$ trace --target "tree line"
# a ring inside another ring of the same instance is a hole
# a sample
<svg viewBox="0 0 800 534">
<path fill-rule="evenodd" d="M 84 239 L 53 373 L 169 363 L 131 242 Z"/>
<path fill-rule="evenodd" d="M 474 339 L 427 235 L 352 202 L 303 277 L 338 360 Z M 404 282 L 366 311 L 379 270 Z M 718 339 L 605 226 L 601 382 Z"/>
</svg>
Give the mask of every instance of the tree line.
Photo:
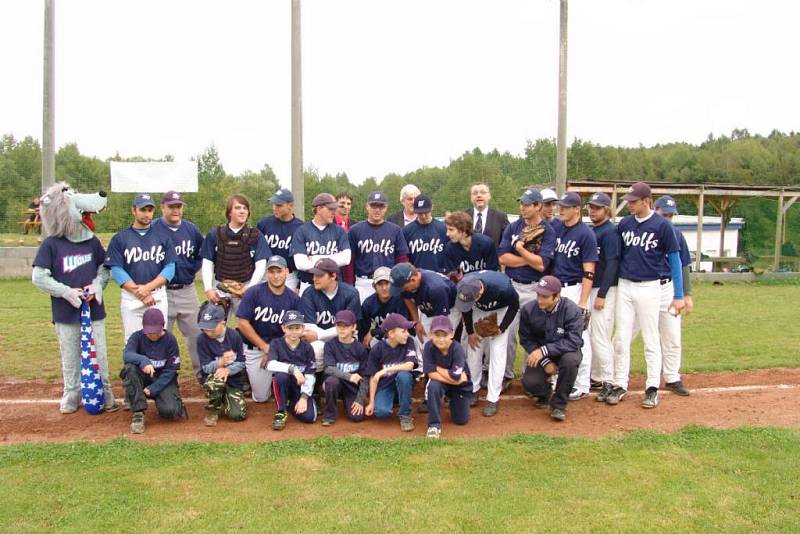
<svg viewBox="0 0 800 534">
<path fill-rule="evenodd" d="M 644 147 L 605 146 L 578 139 L 574 140 L 568 150 L 568 180 L 637 181 L 687 183 L 723 183 L 794 186 L 800 185 L 800 133 L 772 131 L 768 136 L 752 135 L 745 129 L 736 129 L 728 136 L 710 136 L 701 144 L 674 143 Z M 556 146 L 554 139 L 537 139 L 527 142 L 523 155 L 474 148 L 440 167 L 423 167 L 405 174 L 391 173 L 381 178 L 371 177 L 355 186 L 345 173 L 321 174 L 313 168 L 305 171 L 305 197 L 309 200 L 319 192 L 348 192 L 354 199 L 353 218 L 364 219 L 367 194 L 379 188 L 389 196 L 391 212 L 399 208 L 399 191 L 406 183 L 413 183 L 433 199 L 435 215 L 469 206 L 469 184 L 481 181 L 489 184 L 493 196 L 492 205 L 509 213 L 517 213 L 517 196 L 528 185 L 552 184 L 555 179 Z M 215 147 L 211 146 L 198 155 L 199 192 L 187 194 L 188 215 L 204 231 L 224 220 L 223 200 L 233 192 L 244 193 L 252 202 L 252 215 L 255 220 L 269 213 L 269 198 L 280 184 L 268 163 L 258 171 L 246 171 L 235 176 L 226 172 Z M 0 207 L 2 232 L 16 231 L 21 211 L 41 189 L 41 148 L 37 140 L 29 137 L 19 140 L 7 133 L 0 140 Z M 108 190 L 110 182 L 109 161 L 154 161 L 146 158 L 115 156 L 106 160 L 80 154 L 77 144 L 69 143 L 60 148 L 56 155 L 56 177 L 83 191 Z M 752 255 L 769 254 L 774 243 L 776 207 L 775 200 L 753 199 L 739 201 L 732 215 L 745 218 L 744 244 Z M 109 197 L 109 210 L 96 220 L 99 232 L 114 232 L 130 222 L 129 208 L 133 194 L 114 194 Z M 800 214 L 793 208 L 789 213 L 787 240 L 796 239 L 800 230 Z M 689 199 L 679 199 L 681 213 L 696 214 L 696 208 Z M 172 156 L 168 154 L 155 161 L 170 161 Z M 310 208 L 305 206 L 303 217 L 310 218 Z M 716 215 L 709 205 L 705 215 Z"/>
</svg>

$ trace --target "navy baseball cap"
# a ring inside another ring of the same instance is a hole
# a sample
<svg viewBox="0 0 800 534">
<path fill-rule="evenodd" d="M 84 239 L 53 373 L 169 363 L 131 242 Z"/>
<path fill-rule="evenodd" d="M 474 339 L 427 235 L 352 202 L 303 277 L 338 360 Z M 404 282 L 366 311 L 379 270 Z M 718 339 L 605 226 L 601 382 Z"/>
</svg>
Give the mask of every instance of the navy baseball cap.
<svg viewBox="0 0 800 534">
<path fill-rule="evenodd" d="M 611 206 L 611 199 L 606 193 L 600 192 L 596 192 L 591 195 L 587 204 L 592 206 L 609 207 Z"/>
<path fill-rule="evenodd" d="M 153 334 L 160 333 L 164 328 L 165 322 L 163 314 L 158 308 L 151 307 L 144 312 L 142 320 L 143 327 L 142 329 L 144 334 Z"/>
<path fill-rule="evenodd" d="M 579 194 L 575 192 L 566 192 L 561 198 L 558 203 L 560 206 L 569 207 L 581 207 L 581 198 Z"/>
<path fill-rule="evenodd" d="M 299 312 L 295 310 L 288 310 L 283 316 L 281 323 L 281 325 L 285 326 L 292 325 L 305 325 L 305 320 L 304 315 Z"/>
<path fill-rule="evenodd" d="M 626 201 L 633 201 L 652 196 L 650 187 L 647 183 L 643 182 L 638 182 L 629 187 L 627 194 L 624 195 L 623 199 Z"/>
<path fill-rule="evenodd" d="M 414 327 L 415 323 L 406 319 L 403 315 L 396 313 L 391 313 L 386 316 L 380 327 L 385 333 L 396 328 L 401 328 L 406 330 Z"/>
<path fill-rule="evenodd" d="M 163 195 L 161 200 L 161 204 L 165 205 L 169 205 L 178 204 L 184 205 L 186 204 L 183 199 L 183 195 L 175 191 L 168 191 Z"/>
<path fill-rule="evenodd" d="M 414 269 L 412 265 L 408 263 L 399 263 L 392 267 L 390 274 L 392 281 L 392 295 L 399 295 L 402 291 L 403 286 L 410 280 L 414 273 Z"/>
<path fill-rule="evenodd" d="M 133 200 L 133 205 L 137 208 L 142 208 L 148 206 L 155 207 L 155 203 L 153 200 L 152 195 L 145 193 L 140 193 L 135 196 Z"/>
<path fill-rule="evenodd" d="M 541 192 L 535 189 L 527 189 L 518 199 L 520 203 L 528 205 L 543 202 L 543 198 Z"/>
<path fill-rule="evenodd" d="M 271 203 L 277 205 L 281 205 L 287 203 L 294 203 L 294 196 L 292 192 L 287 189 L 281 188 L 274 193 L 271 198 Z"/>
<path fill-rule="evenodd" d="M 420 195 L 415 198 L 413 209 L 414 213 L 428 213 L 432 211 L 432 200 L 428 196 L 424 195 Z"/>
<path fill-rule="evenodd" d="M 313 268 L 308 271 L 309 273 L 319 275 L 324 274 L 335 273 L 339 273 L 339 268 L 337 264 L 332 259 L 328 258 L 322 258 L 316 262 Z"/>
<path fill-rule="evenodd" d="M 220 322 L 226 320 L 227 316 L 225 308 L 219 304 L 209 303 L 204 309 L 198 322 L 198 328 L 206 330 L 211 330 L 217 327 Z"/>
<path fill-rule="evenodd" d="M 550 202 L 557 201 L 558 197 L 555 191 L 549 188 L 541 189 L 542 202 Z"/>
<path fill-rule="evenodd" d="M 367 204 L 379 204 L 384 206 L 388 205 L 388 199 L 386 195 L 381 191 L 376 191 L 371 193 L 368 197 Z"/>
<path fill-rule="evenodd" d="M 660 209 L 663 213 L 678 214 L 677 203 L 674 198 L 669 195 L 664 195 L 657 200 L 655 204 L 655 208 Z"/>
<path fill-rule="evenodd" d="M 440 331 L 444 331 L 449 333 L 453 333 L 454 331 L 452 324 L 450 320 L 447 316 L 442 315 L 432 318 L 430 328 L 430 332 Z"/>
<path fill-rule="evenodd" d="M 353 312 L 349 310 L 342 310 L 337 312 L 335 316 L 335 323 L 343 323 L 348 326 L 353 326 L 356 322 L 356 318 Z"/>
<path fill-rule="evenodd" d="M 556 277 L 551 275 L 548 275 L 543 277 L 534 285 L 533 290 L 538 294 L 549 296 L 560 293 L 562 284 L 560 280 Z"/>
<path fill-rule="evenodd" d="M 287 263 L 285 259 L 281 256 L 277 255 L 274 255 L 268 258 L 267 265 L 267 269 L 274 267 L 287 268 Z"/>
<path fill-rule="evenodd" d="M 455 302 L 455 308 L 461 312 L 466 312 L 470 310 L 474 302 L 478 300 L 482 289 L 482 284 L 475 276 L 467 276 L 460 281 L 457 286 L 457 294 Z"/>
</svg>

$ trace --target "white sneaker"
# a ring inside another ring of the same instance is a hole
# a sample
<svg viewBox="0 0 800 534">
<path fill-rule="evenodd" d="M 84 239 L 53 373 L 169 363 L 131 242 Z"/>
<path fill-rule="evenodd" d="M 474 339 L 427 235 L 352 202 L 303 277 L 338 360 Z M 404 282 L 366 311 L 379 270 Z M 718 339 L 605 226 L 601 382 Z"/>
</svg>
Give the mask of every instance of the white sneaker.
<svg viewBox="0 0 800 534">
<path fill-rule="evenodd" d="M 569 400 L 571 401 L 575 401 L 580 400 L 589 396 L 588 392 L 579 391 L 577 388 L 573 388 L 570 393 L 569 396 Z"/>
<path fill-rule="evenodd" d="M 426 437 L 426 438 L 435 439 L 439 439 L 441 434 L 441 429 L 437 427 L 431 426 L 427 428 Z"/>
</svg>

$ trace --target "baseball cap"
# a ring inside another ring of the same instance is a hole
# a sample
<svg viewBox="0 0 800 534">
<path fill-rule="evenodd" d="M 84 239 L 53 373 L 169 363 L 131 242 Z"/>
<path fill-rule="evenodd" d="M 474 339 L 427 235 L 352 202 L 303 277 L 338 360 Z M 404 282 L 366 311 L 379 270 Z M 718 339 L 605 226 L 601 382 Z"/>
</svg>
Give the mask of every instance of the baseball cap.
<svg viewBox="0 0 800 534">
<path fill-rule="evenodd" d="M 430 327 L 430 332 L 441 331 L 452 333 L 454 330 L 449 318 L 443 315 L 432 318 Z"/>
<path fill-rule="evenodd" d="M 267 265 L 267 269 L 274 267 L 287 268 L 287 263 L 285 259 L 281 256 L 277 255 L 274 255 L 268 258 Z"/>
<path fill-rule="evenodd" d="M 204 308 L 197 325 L 201 329 L 210 330 L 216 328 L 220 322 L 226 320 L 227 315 L 225 309 L 222 305 L 210 303 Z"/>
<path fill-rule="evenodd" d="M 392 295 L 399 295 L 402 291 L 403 286 L 410 280 L 413 275 L 414 269 L 410 263 L 399 263 L 392 267 L 390 274 L 392 281 Z"/>
<path fill-rule="evenodd" d="M 164 328 L 165 323 L 163 313 L 157 308 L 152 307 L 147 309 L 143 314 L 142 323 L 143 327 L 142 329 L 144 334 L 151 334 L 160 333 Z"/>
<path fill-rule="evenodd" d="M 332 259 L 328 258 L 322 258 L 316 262 L 313 268 L 308 271 L 309 273 L 314 274 L 321 275 L 319 274 L 337 273 L 339 272 L 339 268 L 337 264 Z"/>
<path fill-rule="evenodd" d="M 280 188 L 272 195 L 271 200 L 271 204 L 281 205 L 287 203 L 294 203 L 294 196 L 292 192 L 288 189 Z"/>
<path fill-rule="evenodd" d="M 175 191 L 168 191 L 163 195 L 161 200 L 161 204 L 165 205 L 178 204 L 184 205 L 186 204 L 183 199 L 183 195 Z"/>
<path fill-rule="evenodd" d="M 591 195 L 589 199 L 588 204 L 593 206 L 610 207 L 611 203 L 611 199 L 606 193 L 600 192 L 596 192 Z"/>
<path fill-rule="evenodd" d="M 560 206 L 569 207 L 581 207 L 581 198 L 579 194 L 575 192 L 565 192 L 560 199 L 558 203 Z"/>
<path fill-rule="evenodd" d="M 148 206 L 156 207 L 151 195 L 146 193 L 140 193 L 135 196 L 133 200 L 133 206 L 138 208 L 142 208 Z"/>
<path fill-rule="evenodd" d="M 669 195 L 664 195 L 657 200 L 655 204 L 655 208 L 661 209 L 662 212 L 674 214 L 678 214 L 677 203 L 674 198 Z"/>
<path fill-rule="evenodd" d="M 558 197 L 555 191 L 549 188 L 541 189 L 542 202 L 546 202 L 557 201 Z"/>
<path fill-rule="evenodd" d="M 281 323 L 283 326 L 294 325 L 301 325 L 305 324 L 305 320 L 304 315 L 299 312 L 295 310 L 288 310 L 283 316 Z"/>
<path fill-rule="evenodd" d="M 623 199 L 626 201 L 632 201 L 639 200 L 643 198 L 651 196 L 651 191 L 650 187 L 647 183 L 643 182 L 638 182 L 629 187 L 628 193 L 624 195 Z"/>
<path fill-rule="evenodd" d="M 548 275 L 543 277 L 534 285 L 533 290 L 538 294 L 548 296 L 558 294 L 561 289 L 561 282 L 556 276 Z"/>
<path fill-rule="evenodd" d="M 544 201 L 543 200 L 541 192 L 535 189 L 527 189 L 518 199 L 520 203 L 528 205 L 536 203 L 540 203 Z"/>
<path fill-rule="evenodd" d="M 379 191 L 375 191 L 370 194 L 367 201 L 368 204 L 375 204 L 388 205 L 388 198 L 383 192 Z"/>
<path fill-rule="evenodd" d="M 461 312 L 466 312 L 470 310 L 474 302 L 479 298 L 482 287 L 480 281 L 474 276 L 467 276 L 460 281 L 457 286 L 457 296 L 455 302 L 456 309 Z"/>
<path fill-rule="evenodd" d="M 381 328 L 385 333 L 391 330 L 396 328 L 409 329 L 414 327 L 415 323 L 406 319 L 405 317 L 400 314 L 396 313 L 389 313 L 386 317 L 382 323 Z"/>
<path fill-rule="evenodd" d="M 337 312 L 335 316 L 335 323 L 343 323 L 349 326 L 353 326 L 356 322 L 356 318 L 353 312 L 349 310 L 342 310 Z"/>
<path fill-rule="evenodd" d="M 432 211 L 432 200 L 428 196 L 424 195 L 420 195 L 415 198 L 413 209 L 414 213 L 428 213 Z"/>
<path fill-rule="evenodd" d="M 326 193 L 320 193 L 314 197 L 312 203 L 312 207 L 324 206 L 332 210 L 338 208 L 338 203 L 333 195 Z"/>
<path fill-rule="evenodd" d="M 385 266 L 382 266 L 375 270 L 373 274 L 373 285 L 377 284 L 380 281 L 387 281 L 392 282 L 391 269 Z"/>
</svg>

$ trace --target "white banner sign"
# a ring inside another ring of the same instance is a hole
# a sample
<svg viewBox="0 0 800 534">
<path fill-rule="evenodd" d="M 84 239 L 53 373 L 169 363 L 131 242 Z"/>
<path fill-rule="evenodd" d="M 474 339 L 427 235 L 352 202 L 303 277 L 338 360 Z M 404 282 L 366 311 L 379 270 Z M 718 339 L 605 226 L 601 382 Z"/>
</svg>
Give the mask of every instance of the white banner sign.
<svg viewBox="0 0 800 534">
<path fill-rule="evenodd" d="M 172 190 L 185 193 L 198 191 L 198 169 L 196 161 L 180 162 L 120 162 L 110 161 L 111 179 L 111 192 L 138 192 L 161 193 Z"/>
</svg>

